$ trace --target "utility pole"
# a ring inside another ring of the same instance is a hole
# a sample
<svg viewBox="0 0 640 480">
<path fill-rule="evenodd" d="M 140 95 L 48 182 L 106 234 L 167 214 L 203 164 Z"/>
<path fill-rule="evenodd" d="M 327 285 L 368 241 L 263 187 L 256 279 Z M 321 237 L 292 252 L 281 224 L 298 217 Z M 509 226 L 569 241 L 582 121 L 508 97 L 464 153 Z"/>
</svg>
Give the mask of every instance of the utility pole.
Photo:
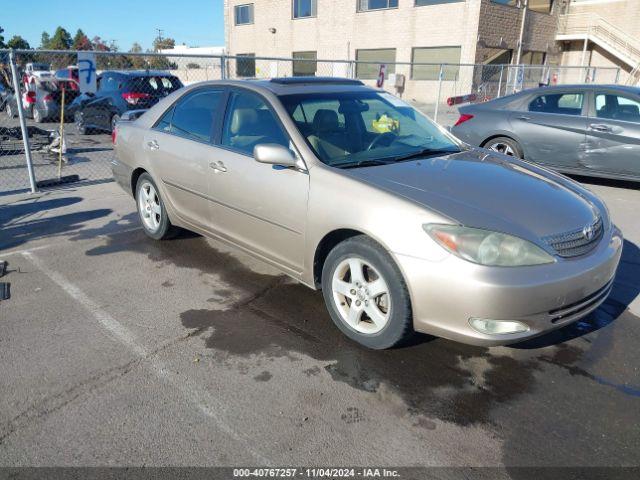
<svg viewBox="0 0 640 480">
<path fill-rule="evenodd" d="M 522 55 L 524 34 L 526 23 L 527 12 L 528 8 L 529 0 L 524 0 L 522 20 L 518 44 L 516 60 L 515 64 L 518 65 L 520 64 Z"/>
<path fill-rule="evenodd" d="M 162 45 L 163 37 L 163 29 L 159 28 L 156 28 L 157 34 L 156 41 L 156 45 Z M 158 49 L 159 48 L 154 49 L 157 51 Z"/>
</svg>

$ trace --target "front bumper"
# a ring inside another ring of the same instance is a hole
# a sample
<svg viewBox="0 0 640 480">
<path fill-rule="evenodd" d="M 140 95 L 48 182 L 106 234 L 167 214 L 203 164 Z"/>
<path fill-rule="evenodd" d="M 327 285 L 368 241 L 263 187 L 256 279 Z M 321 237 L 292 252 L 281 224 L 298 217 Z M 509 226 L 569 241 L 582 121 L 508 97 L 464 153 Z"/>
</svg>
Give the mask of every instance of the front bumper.
<svg viewBox="0 0 640 480">
<path fill-rule="evenodd" d="M 554 264 L 525 267 L 487 267 L 474 264 L 451 255 L 439 263 L 397 254 L 393 255 L 404 274 L 411 296 L 415 330 L 421 332 L 473 345 L 490 346 L 511 344 L 535 337 L 578 320 L 597 308 L 608 297 L 621 256 L 623 241 L 621 232 L 613 226 L 604 235 L 596 249 L 586 255 L 571 259 L 558 259 Z M 530 329 L 524 333 L 490 335 L 478 332 L 470 326 L 469 321 L 471 317 L 493 320 L 515 320 L 526 324 Z"/>
</svg>

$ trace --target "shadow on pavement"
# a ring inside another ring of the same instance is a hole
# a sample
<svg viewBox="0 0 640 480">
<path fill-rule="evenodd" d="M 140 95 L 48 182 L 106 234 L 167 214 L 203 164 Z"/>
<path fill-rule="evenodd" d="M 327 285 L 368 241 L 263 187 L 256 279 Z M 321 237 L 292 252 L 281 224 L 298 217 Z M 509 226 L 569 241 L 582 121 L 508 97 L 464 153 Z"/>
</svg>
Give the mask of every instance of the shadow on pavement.
<svg viewBox="0 0 640 480">
<path fill-rule="evenodd" d="M 2 232 L 0 239 L 0 250 L 13 248 L 33 240 L 63 233 L 78 229 L 87 221 L 107 216 L 111 213 L 112 209 L 96 209 L 52 216 L 44 216 L 53 210 L 73 205 L 82 201 L 81 197 L 64 197 L 32 202 L 22 202 L 0 206 L 0 228 Z"/>
</svg>

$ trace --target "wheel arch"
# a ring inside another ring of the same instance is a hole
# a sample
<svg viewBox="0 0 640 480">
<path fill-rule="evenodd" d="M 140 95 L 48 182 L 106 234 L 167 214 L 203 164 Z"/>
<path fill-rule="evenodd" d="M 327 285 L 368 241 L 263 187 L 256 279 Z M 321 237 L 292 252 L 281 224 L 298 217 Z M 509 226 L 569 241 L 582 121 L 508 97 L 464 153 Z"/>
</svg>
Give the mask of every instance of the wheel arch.
<svg viewBox="0 0 640 480">
<path fill-rule="evenodd" d="M 137 183 L 140 176 L 144 173 L 148 173 L 148 171 L 141 167 L 137 167 L 139 168 L 134 169 L 131 175 L 131 191 L 133 195 L 134 199 L 135 198 L 137 193 L 136 190 Z"/>
</svg>

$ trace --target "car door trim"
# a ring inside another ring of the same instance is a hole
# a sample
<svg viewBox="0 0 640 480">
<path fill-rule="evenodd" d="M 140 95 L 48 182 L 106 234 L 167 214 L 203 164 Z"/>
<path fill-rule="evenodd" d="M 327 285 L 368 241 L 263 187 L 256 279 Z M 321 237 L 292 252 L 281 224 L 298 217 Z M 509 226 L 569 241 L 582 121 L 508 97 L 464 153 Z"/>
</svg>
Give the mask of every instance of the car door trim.
<svg viewBox="0 0 640 480">
<path fill-rule="evenodd" d="M 299 231 L 278 223 L 256 215 L 228 204 L 220 201 L 212 197 L 184 186 L 175 183 L 164 179 L 161 179 L 164 184 L 192 194 L 227 208 L 264 222 L 301 236 L 304 234 Z"/>
</svg>

